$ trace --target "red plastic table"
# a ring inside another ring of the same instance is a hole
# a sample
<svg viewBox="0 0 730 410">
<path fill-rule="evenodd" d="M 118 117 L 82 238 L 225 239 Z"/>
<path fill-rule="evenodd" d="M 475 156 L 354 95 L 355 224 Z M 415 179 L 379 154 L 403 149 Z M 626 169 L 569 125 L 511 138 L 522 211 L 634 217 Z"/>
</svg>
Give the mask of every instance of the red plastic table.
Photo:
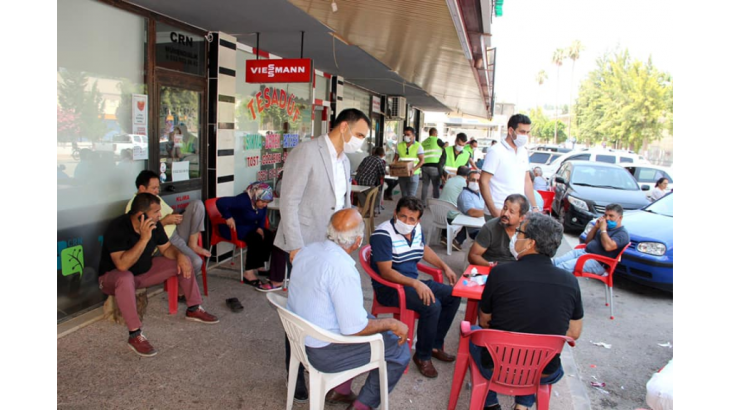
<svg viewBox="0 0 730 410">
<path fill-rule="evenodd" d="M 491 269 L 490 266 L 469 265 L 464 272 L 458 279 L 452 290 L 452 296 L 459 297 L 464 297 L 468 299 L 466 312 L 464 320 L 468 321 L 472 324 L 477 324 L 477 309 L 485 286 L 466 286 L 465 280 L 468 284 L 469 278 L 462 275 L 465 274 L 470 274 L 473 268 L 476 268 L 479 274 L 488 275 Z"/>
</svg>

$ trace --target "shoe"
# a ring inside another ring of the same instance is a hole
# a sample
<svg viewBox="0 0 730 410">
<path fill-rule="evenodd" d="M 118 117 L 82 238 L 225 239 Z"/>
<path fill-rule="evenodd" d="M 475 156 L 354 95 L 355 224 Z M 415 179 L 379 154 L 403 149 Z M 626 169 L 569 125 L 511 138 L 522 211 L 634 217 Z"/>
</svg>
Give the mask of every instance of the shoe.
<svg viewBox="0 0 730 410">
<path fill-rule="evenodd" d="M 237 298 L 229 298 L 227 299 L 226 300 L 226 304 L 232 312 L 237 313 L 241 311 L 244 309 L 240 302 Z"/>
<path fill-rule="evenodd" d="M 341 403 L 345 403 L 352 404 L 356 400 L 358 396 L 354 392 L 350 392 L 350 394 L 346 395 L 340 394 L 334 390 L 330 390 L 332 391 L 328 392 L 325 398 L 325 402 L 328 404 L 333 405 Z"/>
<path fill-rule="evenodd" d="M 294 401 L 298 403 L 304 403 L 308 402 L 308 390 L 305 382 L 304 381 L 304 376 L 300 375 L 297 380 L 294 397 Z"/>
<path fill-rule="evenodd" d="M 439 374 L 433 365 L 431 360 L 424 361 L 419 359 L 414 355 L 413 358 L 414 363 L 415 363 L 422 375 L 428 378 L 436 378 Z"/>
<path fill-rule="evenodd" d="M 456 356 L 447 353 L 442 349 L 433 349 L 432 352 L 432 357 L 444 362 L 453 362 L 456 360 Z"/>
<path fill-rule="evenodd" d="M 452 243 L 454 249 L 458 251 L 462 251 L 461 244 L 459 244 L 455 239 Z"/>
<path fill-rule="evenodd" d="M 485 410 L 501 410 L 501 408 L 500 404 L 496 404 L 496 405 L 489 406 L 485 406 L 484 409 Z"/>
<path fill-rule="evenodd" d="M 447 244 L 446 239 L 442 237 L 440 240 L 440 243 L 445 246 L 447 246 Z"/>
<path fill-rule="evenodd" d="M 136 353 L 141 356 L 146 357 L 151 357 L 156 355 L 157 353 L 156 349 L 149 343 L 144 335 L 140 334 L 135 337 L 130 337 L 128 340 L 128 346 Z"/>
<path fill-rule="evenodd" d="M 198 309 L 192 312 L 186 310 L 186 319 L 188 320 L 195 321 L 207 324 L 214 324 L 219 323 L 219 319 L 215 316 L 208 313 L 204 311 L 203 307 L 198 307 Z"/>
</svg>

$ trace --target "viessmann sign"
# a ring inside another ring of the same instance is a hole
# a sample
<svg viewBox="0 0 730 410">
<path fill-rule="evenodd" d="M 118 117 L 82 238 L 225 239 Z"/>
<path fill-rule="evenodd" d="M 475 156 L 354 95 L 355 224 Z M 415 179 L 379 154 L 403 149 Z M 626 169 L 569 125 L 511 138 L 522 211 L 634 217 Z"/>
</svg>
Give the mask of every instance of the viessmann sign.
<svg viewBox="0 0 730 410">
<path fill-rule="evenodd" d="M 306 83 L 311 82 L 312 68 L 312 64 L 311 59 L 278 59 L 274 60 L 246 60 L 246 74 L 245 78 L 247 83 Z"/>
</svg>

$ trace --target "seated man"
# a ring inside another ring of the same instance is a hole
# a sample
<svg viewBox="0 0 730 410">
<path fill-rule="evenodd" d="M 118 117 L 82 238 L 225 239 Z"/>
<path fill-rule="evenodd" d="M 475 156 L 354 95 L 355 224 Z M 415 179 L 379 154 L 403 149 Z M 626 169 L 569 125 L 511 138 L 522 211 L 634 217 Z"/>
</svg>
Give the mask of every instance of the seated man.
<svg viewBox="0 0 730 410">
<path fill-rule="evenodd" d="M 327 230 L 328 240 L 307 245 L 298 252 L 292 268 L 287 308 L 307 320 L 331 332 L 351 336 L 363 336 L 381 333 L 383 337 L 388 380 L 388 392 L 392 391 L 404 372 L 409 360 L 409 351 L 406 343 L 408 330 L 406 325 L 394 318 L 376 319 L 368 315 L 363 306 L 363 297 L 359 272 L 349 254 L 361 247 L 364 231 L 364 223 L 359 213 L 353 209 L 343 209 L 332 215 Z M 307 337 L 305 341 L 307 355 L 311 365 L 322 372 L 335 373 L 358 367 L 370 362 L 370 344 L 334 344 Z M 370 371 L 363 387 L 357 397 L 351 392 L 351 379 L 327 393 L 326 402 L 333 404 L 345 402 L 350 404 L 349 409 L 369 409 L 380 405 L 380 382 L 377 369 Z"/>
<path fill-rule="evenodd" d="M 535 198 L 536 203 L 536 207 L 540 210 L 544 210 L 544 200 L 542 196 L 539 192 L 537 188 L 534 188 L 534 184 L 536 180 L 535 173 L 532 171 L 528 171 L 529 173 L 530 178 L 533 183 L 533 194 Z"/>
<path fill-rule="evenodd" d="M 604 216 L 600 217 L 587 235 L 586 240 L 586 247 L 583 249 L 575 249 L 559 257 L 552 259 L 553 264 L 572 273 L 579 257 L 587 253 L 600 255 L 612 258 L 616 258 L 621 250 L 630 242 L 630 236 L 626 228 L 621 225 L 623 212 L 622 206 L 618 204 L 610 204 L 606 206 Z M 602 264 L 595 260 L 587 260 L 582 270 L 599 275 L 607 276 L 608 274 Z"/>
<path fill-rule="evenodd" d="M 194 276 L 189 258 L 170 243 L 160 221 L 161 215 L 160 198 L 148 193 L 140 193 L 133 200 L 130 212 L 113 220 L 105 231 L 99 270 L 99 287 L 106 294 L 115 296 L 120 311 L 129 330 L 128 344 L 133 351 L 141 356 L 154 356 L 157 352 L 142 334 L 141 323 L 137 314 L 135 292 L 136 288 L 144 288 L 162 283 L 173 275 L 178 275 L 179 285 L 182 289 L 187 303 L 186 319 L 209 324 L 218 323 L 218 319 L 201 308 L 202 299 Z M 161 256 L 151 257 L 156 249 Z"/>
<path fill-rule="evenodd" d="M 479 184 L 480 172 L 476 170 L 473 170 L 468 172 L 467 181 L 467 187 L 464 188 L 457 199 L 457 207 L 461 213 L 472 217 L 483 218 L 484 214 L 483 207 L 484 202 L 480 192 Z M 467 229 L 465 228 L 460 230 L 455 239 L 456 249 L 461 250 L 461 246 L 466 239 Z M 469 228 L 468 233 L 469 237 L 474 239 L 479 232 L 479 228 Z"/>
<path fill-rule="evenodd" d="M 204 229 L 205 208 L 201 200 L 192 200 L 184 210 L 182 214 L 174 214 L 172 208 L 159 197 L 160 187 L 159 173 L 148 170 L 142 170 L 135 181 L 138 190 L 135 195 L 142 193 L 150 193 L 158 197 L 161 207 L 161 223 L 170 241 L 177 249 L 190 258 L 193 266 L 193 270 L 196 274 L 201 271 L 203 262 L 199 255 L 210 256 L 210 252 L 198 246 L 198 236 Z M 129 212 L 134 198 L 128 202 L 125 212 Z"/>
<path fill-rule="evenodd" d="M 446 181 L 438 199 L 451 203 L 453 205 L 458 207 L 458 197 L 467 185 L 467 177 L 469 173 L 469 167 L 465 166 L 462 166 L 457 169 L 457 174 Z M 447 218 L 450 222 L 460 214 L 456 211 L 449 211 Z M 441 244 L 446 245 L 446 231 L 442 230 Z M 461 250 L 457 246 L 456 249 Z"/>
<path fill-rule="evenodd" d="M 548 184 L 546 180 L 543 176 L 543 173 L 540 167 L 534 167 L 533 171 L 534 175 L 533 188 L 536 190 L 547 191 L 549 188 Z"/>
<path fill-rule="evenodd" d="M 575 339 L 579 338 L 582 328 L 583 309 L 580 288 L 576 279 L 573 275 L 552 266 L 549 258 L 553 256 L 561 243 L 563 230 L 560 224 L 548 216 L 532 212 L 526 218 L 511 241 L 510 249 L 518 262 L 493 267 L 485 286 L 480 304 L 479 323 L 482 328 L 524 333 L 551 335 L 565 335 Z M 486 348 L 470 344 L 470 352 L 484 378 L 491 378 L 494 366 L 492 359 Z M 558 353 L 543 370 L 541 384 L 555 384 L 564 375 Z M 515 409 L 528 409 L 535 403 L 535 394 L 515 397 Z M 483 408 L 493 410 L 500 409 L 496 392 L 489 391 Z"/>
<path fill-rule="evenodd" d="M 455 360 L 455 356 L 449 354 L 444 351 L 444 340 L 460 304 L 460 298 L 451 296 L 452 287 L 429 280 L 419 282 L 417 264 L 422 258 L 430 264 L 444 271 L 445 277 L 453 286 L 457 279 L 455 273 L 424 242 L 420 220 L 423 214 L 423 206 L 420 200 L 414 197 L 403 197 L 397 203 L 393 219 L 380 224 L 371 236 L 370 243 L 372 248 L 371 263 L 373 270 L 387 280 L 404 286 L 407 309 L 413 310 L 421 316 L 418 323 L 416 350 L 413 359 L 422 374 L 430 378 L 438 377 L 438 373 L 431 362 L 432 356 L 442 361 L 450 362 Z M 372 283 L 378 302 L 385 306 L 399 306 L 398 292 L 373 280 Z"/>
<path fill-rule="evenodd" d="M 372 150 L 372 154 L 364 159 L 362 161 L 357 169 L 355 180 L 359 186 L 360 185 L 375 187 L 379 187 L 386 173 L 385 154 L 385 150 L 381 147 L 377 147 Z M 357 197 L 359 206 L 364 207 L 366 198 L 369 191 L 358 193 Z"/>
<path fill-rule="evenodd" d="M 515 233 L 517 228 L 524 219 L 529 210 L 527 198 L 523 195 L 519 194 L 512 194 L 506 198 L 499 218 L 490 219 L 481 229 L 470 249 L 468 257 L 469 263 L 475 265 L 492 266 L 497 262 L 512 262 L 516 259 L 511 255 L 509 248 L 510 240 Z"/>
</svg>

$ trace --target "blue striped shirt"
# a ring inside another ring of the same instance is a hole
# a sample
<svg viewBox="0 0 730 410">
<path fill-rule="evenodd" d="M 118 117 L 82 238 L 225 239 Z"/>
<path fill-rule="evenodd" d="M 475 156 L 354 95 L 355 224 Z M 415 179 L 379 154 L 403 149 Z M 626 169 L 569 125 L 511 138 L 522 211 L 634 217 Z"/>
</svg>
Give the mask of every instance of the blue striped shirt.
<svg viewBox="0 0 730 410">
<path fill-rule="evenodd" d="M 408 241 L 405 237 L 396 231 L 394 225 L 394 220 L 391 219 L 379 225 L 370 237 L 370 243 L 372 250 L 371 258 L 370 262 L 371 266 L 376 273 L 381 274 L 376 263 L 381 262 L 391 261 L 393 269 L 403 275 L 414 279 L 418 279 L 418 272 L 417 265 L 423 257 L 425 244 L 420 223 L 416 225 L 411 234 L 412 241 Z M 372 284 L 374 288 L 381 287 L 382 285 L 373 280 Z"/>
<path fill-rule="evenodd" d="M 358 333 L 368 325 L 367 313 L 364 307 L 360 276 L 353 259 L 339 246 L 329 241 L 313 243 L 302 248 L 295 257 L 291 273 L 288 294 L 287 308 L 308 321 L 322 328 L 337 334 L 350 335 Z M 305 339 L 305 346 L 317 348 L 326 346 L 330 344 L 308 336 Z"/>
</svg>

